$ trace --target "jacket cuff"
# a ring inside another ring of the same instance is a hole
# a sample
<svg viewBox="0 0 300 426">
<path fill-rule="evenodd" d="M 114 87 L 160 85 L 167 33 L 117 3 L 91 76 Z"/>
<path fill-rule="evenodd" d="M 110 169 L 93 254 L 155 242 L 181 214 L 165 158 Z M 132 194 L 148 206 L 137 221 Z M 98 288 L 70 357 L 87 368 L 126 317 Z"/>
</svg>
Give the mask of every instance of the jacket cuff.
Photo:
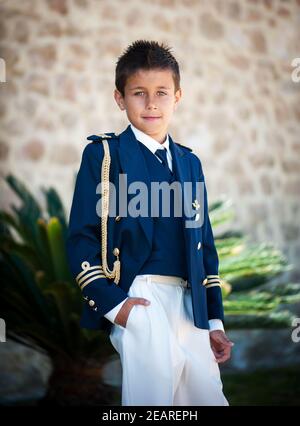
<svg viewBox="0 0 300 426">
<path fill-rule="evenodd" d="M 209 331 L 218 330 L 226 331 L 224 329 L 224 326 L 222 320 L 218 319 L 213 319 L 209 320 Z"/>
</svg>

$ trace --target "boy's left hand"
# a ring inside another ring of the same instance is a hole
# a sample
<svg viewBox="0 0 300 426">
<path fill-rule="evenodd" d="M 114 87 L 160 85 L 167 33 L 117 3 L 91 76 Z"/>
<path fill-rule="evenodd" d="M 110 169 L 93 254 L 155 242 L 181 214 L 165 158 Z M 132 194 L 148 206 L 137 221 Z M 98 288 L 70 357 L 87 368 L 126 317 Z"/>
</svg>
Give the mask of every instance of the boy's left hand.
<svg viewBox="0 0 300 426">
<path fill-rule="evenodd" d="M 210 338 L 210 344 L 213 352 L 218 363 L 222 363 L 229 359 L 231 355 L 231 347 L 235 344 L 229 340 L 225 333 L 221 330 L 214 330 L 209 332 Z"/>
</svg>

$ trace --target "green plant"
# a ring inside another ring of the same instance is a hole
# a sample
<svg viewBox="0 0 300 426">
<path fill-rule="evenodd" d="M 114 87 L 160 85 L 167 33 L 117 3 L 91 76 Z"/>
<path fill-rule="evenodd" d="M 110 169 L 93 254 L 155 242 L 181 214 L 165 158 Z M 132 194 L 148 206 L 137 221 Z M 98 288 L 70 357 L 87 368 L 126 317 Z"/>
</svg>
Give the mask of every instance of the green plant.
<svg viewBox="0 0 300 426">
<path fill-rule="evenodd" d="M 55 363 L 85 363 L 87 358 L 93 356 L 98 357 L 105 348 L 106 339 L 101 331 L 96 332 L 84 329 L 79 326 L 79 322 L 82 304 L 82 298 L 81 293 L 71 275 L 67 264 L 65 244 L 67 228 L 64 210 L 58 195 L 54 189 L 43 190 L 46 201 L 46 207 L 44 211 L 28 190 L 18 179 L 10 175 L 5 180 L 18 196 L 21 202 L 19 207 L 12 206 L 13 213 L 0 212 L 0 260 L 2 272 L 0 308 L 1 314 L 6 320 L 8 336 L 24 336 L 47 351 Z"/>
<path fill-rule="evenodd" d="M 283 255 L 276 247 L 268 243 L 250 244 L 247 237 L 236 231 L 225 231 L 214 238 L 220 261 L 219 273 L 222 281 L 222 287 L 226 324 L 226 328 L 278 328 L 290 326 L 293 316 L 288 308 L 289 304 L 300 302 L 300 284 L 283 284 L 267 290 L 264 285 L 271 279 L 292 268 Z M 210 205 L 209 210 L 214 233 L 219 226 L 230 223 L 234 218 L 234 213 L 231 202 L 227 201 L 218 201 Z"/>
</svg>

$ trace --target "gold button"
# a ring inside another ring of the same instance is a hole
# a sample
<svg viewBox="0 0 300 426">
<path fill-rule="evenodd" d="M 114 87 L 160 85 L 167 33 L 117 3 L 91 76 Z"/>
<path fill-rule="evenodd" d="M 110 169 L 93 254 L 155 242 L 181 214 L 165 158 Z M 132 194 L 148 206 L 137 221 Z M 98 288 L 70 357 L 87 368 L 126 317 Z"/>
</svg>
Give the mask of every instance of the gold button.
<svg viewBox="0 0 300 426">
<path fill-rule="evenodd" d="M 115 221 L 120 221 L 121 219 L 121 217 L 120 216 L 116 216 Z"/>
<path fill-rule="evenodd" d="M 197 199 L 195 199 L 193 203 L 192 204 L 193 206 L 197 211 L 200 207 L 200 205 Z"/>
<path fill-rule="evenodd" d="M 201 242 L 198 242 L 198 244 L 197 249 L 200 250 L 201 246 Z"/>
<path fill-rule="evenodd" d="M 93 300 L 89 300 L 89 304 L 91 307 L 95 305 L 95 302 Z"/>
<path fill-rule="evenodd" d="M 117 247 L 113 249 L 113 254 L 116 256 L 120 255 L 119 254 L 119 250 Z"/>
</svg>

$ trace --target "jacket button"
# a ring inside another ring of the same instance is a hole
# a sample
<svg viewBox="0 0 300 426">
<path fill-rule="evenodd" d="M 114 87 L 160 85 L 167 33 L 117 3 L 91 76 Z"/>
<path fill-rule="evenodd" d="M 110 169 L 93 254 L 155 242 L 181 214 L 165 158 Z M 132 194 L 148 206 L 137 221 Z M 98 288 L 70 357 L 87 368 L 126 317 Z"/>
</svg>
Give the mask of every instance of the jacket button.
<svg viewBox="0 0 300 426">
<path fill-rule="evenodd" d="M 195 217 L 195 221 L 198 221 L 200 217 L 201 216 L 197 213 Z"/>
<path fill-rule="evenodd" d="M 91 307 L 93 307 L 95 304 L 96 303 L 92 300 L 88 300 L 90 301 L 88 302 Z"/>
<path fill-rule="evenodd" d="M 192 204 L 193 206 L 197 211 L 200 207 L 200 205 L 197 199 L 195 199 L 193 203 Z"/>
<path fill-rule="evenodd" d="M 201 246 L 201 242 L 198 242 L 197 249 L 200 250 Z"/>
<path fill-rule="evenodd" d="M 113 254 L 116 256 L 120 255 L 119 254 L 119 250 L 117 247 L 113 249 Z"/>
<path fill-rule="evenodd" d="M 120 221 L 121 219 L 121 217 L 120 216 L 116 216 L 115 221 Z"/>
</svg>

